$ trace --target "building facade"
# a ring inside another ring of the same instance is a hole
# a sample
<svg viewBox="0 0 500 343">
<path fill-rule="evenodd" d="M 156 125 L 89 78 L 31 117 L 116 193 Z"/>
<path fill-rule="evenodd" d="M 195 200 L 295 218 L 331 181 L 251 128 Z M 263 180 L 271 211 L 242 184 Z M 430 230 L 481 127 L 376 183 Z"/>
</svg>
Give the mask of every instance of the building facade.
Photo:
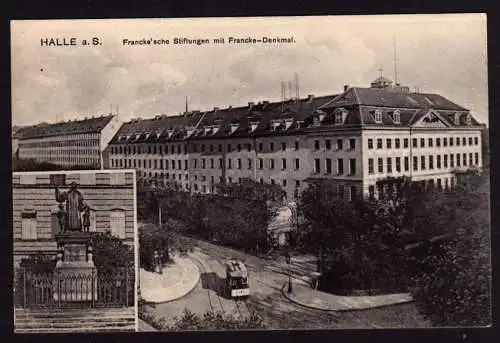
<svg viewBox="0 0 500 343">
<path fill-rule="evenodd" d="M 345 86 L 342 93 L 328 96 L 293 99 L 275 103 L 263 102 L 242 107 L 189 112 L 182 115 L 168 116 L 163 115 L 147 120 L 136 119 L 124 124 L 110 142 L 109 148 L 110 168 L 135 168 L 140 179 L 156 179 L 178 183 L 181 188 L 194 192 L 209 193 L 214 191 L 214 185 L 220 182 L 239 182 L 248 178 L 260 182 L 279 184 L 286 192 L 288 200 L 304 187 L 306 181 L 330 182 L 337 185 L 339 194 L 350 200 L 358 196 L 378 196 L 384 189 L 376 189 L 377 181 L 389 177 L 407 176 L 416 181 L 424 181 L 442 188 L 453 187 L 455 181 L 454 172 L 465 168 L 482 166 L 481 141 L 481 126 L 467 110 L 437 94 L 411 93 L 407 87 L 392 84 L 390 80 L 380 77 L 367 88 Z"/>
<path fill-rule="evenodd" d="M 33 126 L 23 128 L 17 131 L 16 136 L 18 140 L 18 157 L 21 159 L 33 159 L 38 162 L 46 162 L 65 167 L 80 166 L 89 166 L 95 169 L 106 168 L 108 159 L 105 153 L 105 149 L 110 141 L 119 129 L 121 125 L 117 117 L 110 114 L 105 116 L 86 118 L 83 120 L 62 122 L 53 124 L 48 124 L 44 123 Z"/>
<path fill-rule="evenodd" d="M 76 183 L 77 189 L 83 197 L 83 201 L 89 206 L 89 232 L 104 232 L 109 231 L 115 236 L 123 240 L 127 245 L 134 247 L 136 220 L 136 191 L 135 170 L 117 170 L 109 171 L 53 172 L 13 172 L 13 220 L 14 262 L 17 266 L 21 259 L 34 254 L 45 254 L 56 258 L 57 248 L 55 235 L 60 233 L 60 228 L 58 214 L 59 209 L 55 194 L 55 184 L 59 185 L 59 190 L 66 191 L 72 182 Z"/>
</svg>

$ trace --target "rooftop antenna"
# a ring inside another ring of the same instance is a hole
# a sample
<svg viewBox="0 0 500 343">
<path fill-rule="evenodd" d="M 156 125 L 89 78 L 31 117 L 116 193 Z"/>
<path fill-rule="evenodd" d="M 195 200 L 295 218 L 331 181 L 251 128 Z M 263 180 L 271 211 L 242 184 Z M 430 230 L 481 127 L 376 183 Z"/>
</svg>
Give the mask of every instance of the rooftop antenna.
<svg viewBox="0 0 500 343">
<path fill-rule="evenodd" d="M 185 112 L 187 115 L 188 111 L 188 98 L 186 95 L 185 100 Z"/>
<path fill-rule="evenodd" d="M 292 99 L 292 81 L 290 81 L 288 82 L 289 94 L 289 98 Z"/>
<path fill-rule="evenodd" d="M 395 81 L 394 79 L 395 85 L 398 85 L 397 65 L 397 56 L 396 43 L 395 34 L 393 34 L 393 43 L 394 61 L 394 75 Z"/>
<path fill-rule="evenodd" d="M 119 117 L 119 104 L 117 104 L 116 107 L 116 116 Z"/>
<path fill-rule="evenodd" d="M 286 89 L 285 82 L 283 81 L 281 81 L 281 111 L 285 110 L 284 109 L 284 103 L 286 96 Z"/>
<path fill-rule="evenodd" d="M 299 98 L 299 88 L 298 75 L 299 74 L 295 73 L 295 78 L 296 94 L 296 99 L 298 102 Z"/>
<path fill-rule="evenodd" d="M 378 70 L 380 74 L 380 75 L 378 76 L 383 77 L 383 70 L 384 69 L 380 68 Z"/>
</svg>

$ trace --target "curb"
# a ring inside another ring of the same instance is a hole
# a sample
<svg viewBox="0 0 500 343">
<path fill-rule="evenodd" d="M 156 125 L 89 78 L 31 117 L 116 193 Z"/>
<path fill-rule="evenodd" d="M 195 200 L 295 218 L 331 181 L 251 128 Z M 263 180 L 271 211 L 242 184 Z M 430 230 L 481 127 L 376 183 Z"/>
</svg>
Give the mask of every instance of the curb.
<svg viewBox="0 0 500 343">
<path fill-rule="evenodd" d="M 192 292 L 199 282 L 201 276 L 199 268 L 193 262 L 188 259 L 190 258 L 186 258 L 186 260 L 189 260 L 189 264 L 190 263 L 195 267 L 198 272 L 196 278 L 196 282 L 193 282 L 193 285 L 188 288 L 180 295 L 173 297 L 173 298 L 162 301 L 155 302 L 153 301 L 146 301 L 148 302 L 156 304 L 161 304 L 171 302 L 182 298 L 186 296 Z M 181 283 L 181 281 L 178 281 L 178 282 L 171 286 L 171 287 L 175 287 L 177 285 Z"/>
<path fill-rule="evenodd" d="M 281 292 L 283 296 L 291 302 L 298 305 L 309 309 L 325 311 L 326 312 L 348 312 L 363 311 L 380 308 L 399 305 L 413 302 L 414 300 L 405 301 L 389 304 L 385 304 L 373 306 L 362 308 L 340 309 L 334 309 L 315 306 L 294 299 L 288 295 L 285 289 L 288 285 L 286 282 L 282 287 Z"/>
</svg>

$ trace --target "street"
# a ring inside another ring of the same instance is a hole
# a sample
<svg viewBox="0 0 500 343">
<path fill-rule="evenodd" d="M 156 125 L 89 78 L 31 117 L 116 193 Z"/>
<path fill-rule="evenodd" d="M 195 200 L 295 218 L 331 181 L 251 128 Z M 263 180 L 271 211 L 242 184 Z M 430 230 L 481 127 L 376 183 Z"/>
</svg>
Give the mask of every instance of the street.
<svg viewBox="0 0 500 343">
<path fill-rule="evenodd" d="M 198 247 L 189 256 L 197 265 L 200 270 L 201 276 L 200 281 L 194 289 L 184 297 L 170 302 L 157 304 L 152 311 L 157 318 L 165 318 L 167 326 L 175 323 L 175 317 L 180 317 L 185 309 L 201 315 L 208 311 L 223 312 L 236 318 L 246 318 L 253 312 L 257 313 L 263 320 L 267 329 L 313 329 L 358 328 L 419 327 L 424 325 L 414 305 L 412 303 L 362 311 L 342 312 L 335 312 L 310 309 L 294 304 L 284 297 L 281 292 L 282 288 L 288 281 L 288 267 L 283 256 L 272 258 L 261 258 L 228 248 L 202 241 L 197 241 Z M 244 300 L 234 300 L 229 298 L 224 291 L 225 276 L 224 261 L 230 258 L 238 258 L 244 261 L 249 271 L 250 296 Z M 293 275 L 307 275 L 309 271 L 314 271 L 315 267 L 314 261 L 295 261 L 292 256 L 291 270 Z M 292 278 L 292 283 L 304 282 L 296 278 Z"/>
</svg>

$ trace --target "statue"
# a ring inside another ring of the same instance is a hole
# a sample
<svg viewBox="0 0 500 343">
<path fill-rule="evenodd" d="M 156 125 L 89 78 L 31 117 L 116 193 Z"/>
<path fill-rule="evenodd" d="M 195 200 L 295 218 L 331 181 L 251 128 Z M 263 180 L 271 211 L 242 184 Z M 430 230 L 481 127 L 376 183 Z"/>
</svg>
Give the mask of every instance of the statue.
<svg viewBox="0 0 500 343">
<path fill-rule="evenodd" d="M 64 209 L 64 205 L 61 203 L 60 202 L 58 206 L 59 210 L 57 211 L 58 225 L 59 223 L 60 232 L 64 232 L 66 228 L 65 227 L 67 220 L 67 218 L 66 213 Z"/>
<path fill-rule="evenodd" d="M 90 207 L 86 204 L 84 205 L 83 216 L 83 231 L 85 232 L 89 232 L 90 224 Z"/>
<path fill-rule="evenodd" d="M 66 223 L 65 228 L 69 231 L 82 231 L 82 224 L 80 212 L 83 210 L 85 205 L 83 201 L 84 199 L 82 194 L 76 189 L 77 185 L 75 181 L 70 184 L 70 190 L 67 192 L 60 192 L 57 185 L 55 188 L 55 196 L 57 201 L 61 203 L 65 201 L 66 203 Z"/>
</svg>

